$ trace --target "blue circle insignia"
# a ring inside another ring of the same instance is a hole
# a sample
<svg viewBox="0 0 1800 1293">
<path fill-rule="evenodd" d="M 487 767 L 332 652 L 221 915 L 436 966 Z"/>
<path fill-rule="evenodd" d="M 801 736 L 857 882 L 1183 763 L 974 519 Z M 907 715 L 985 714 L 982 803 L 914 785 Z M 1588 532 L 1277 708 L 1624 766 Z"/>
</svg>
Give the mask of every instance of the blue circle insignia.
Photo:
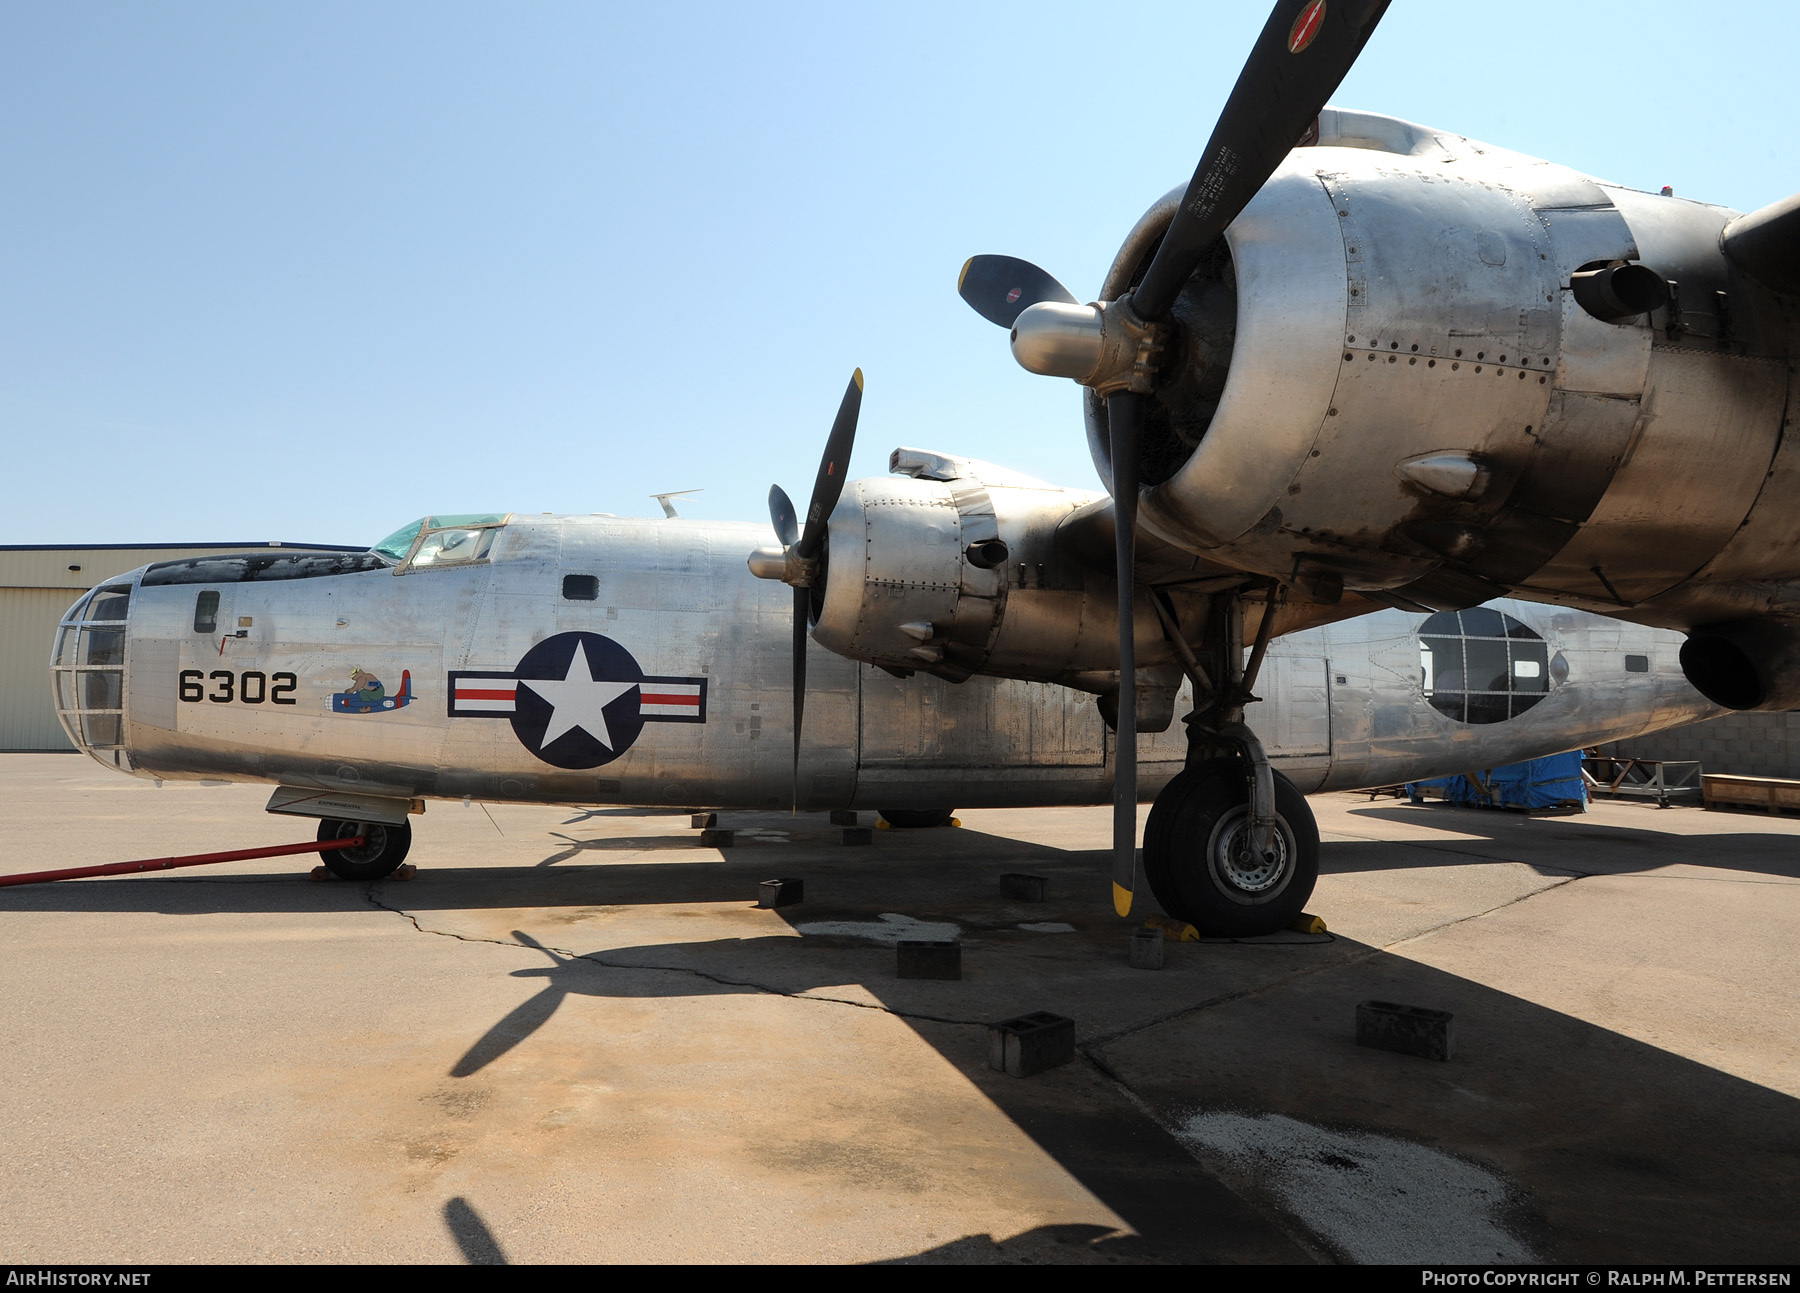
<svg viewBox="0 0 1800 1293">
<path fill-rule="evenodd" d="M 520 661 L 515 671 L 517 690 L 511 725 L 520 742 L 538 758 L 564 769 L 585 769 L 601 766 L 622 756 L 638 738 L 644 725 L 640 685 L 645 676 L 634 657 L 620 644 L 600 634 L 577 631 L 558 634 L 535 645 Z"/>
</svg>

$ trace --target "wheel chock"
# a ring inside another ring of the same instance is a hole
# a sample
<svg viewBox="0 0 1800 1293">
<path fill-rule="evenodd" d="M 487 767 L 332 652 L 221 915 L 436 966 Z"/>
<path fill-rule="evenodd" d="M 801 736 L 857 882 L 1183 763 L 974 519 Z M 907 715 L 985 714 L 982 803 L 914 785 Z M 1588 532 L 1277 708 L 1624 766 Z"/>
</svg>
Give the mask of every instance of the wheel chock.
<svg viewBox="0 0 1800 1293">
<path fill-rule="evenodd" d="M 961 819 L 953 816 L 949 819 L 948 826 L 954 828 L 959 828 L 963 826 Z"/>
<path fill-rule="evenodd" d="M 309 878 L 312 882 L 326 882 L 336 879 L 335 875 L 326 866 L 318 865 L 310 869 Z"/>
<path fill-rule="evenodd" d="M 416 877 L 418 868 L 414 864 L 406 863 L 397 868 L 388 878 L 397 881 L 411 881 Z"/>
<path fill-rule="evenodd" d="M 1000 876 L 1000 889 L 1003 897 L 1016 900 L 1035 903 L 1047 901 L 1048 877 L 1027 873 L 1007 873 Z"/>
<path fill-rule="evenodd" d="M 1160 930 L 1168 939 L 1178 942 L 1197 942 L 1200 937 L 1199 931 L 1191 924 L 1160 915 L 1151 915 L 1144 921 L 1144 928 Z"/>
<path fill-rule="evenodd" d="M 875 829 L 886 830 L 892 829 L 890 825 L 884 818 L 878 818 L 875 824 Z"/>
<path fill-rule="evenodd" d="M 1289 927 L 1292 931 L 1308 934 L 1323 934 L 1328 932 L 1326 924 L 1321 918 L 1311 914 L 1304 913 L 1293 921 Z"/>
<path fill-rule="evenodd" d="M 1071 1062 L 1075 1055 L 1074 1020 L 1047 1012 L 1035 1012 L 989 1025 L 989 1067 L 1015 1077 L 1028 1077 Z"/>
<path fill-rule="evenodd" d="M 1448 1012 L 1372 1000 L 1359 1003 L 1356 1008 L 1356 1044 L 1363 1046 L 1440 1061 L 1451 1060 L 1454 1050 L 1454 1016 Z"/>
<path fill-rule="evenodd" d="M 896 943 L 897 961 L 897 977 L 903 979 L 961 980 L 960 943 L 956 940 L 900 940 Z"/>
<path fill-rule="evenodd" d="M 802 879 L 790 878 L 779 878 L 760 882 L 758 907 L 771 909 L 798 904 L 804 901 L 804 883 Z"/>
<path fill-rule="evenodd" d="M 1165 935 L 1163 929 L 1151 927 L 1142 927 L 1133 931 L 1129 940 L 1129 961 L 1132 968 L 1152 970 L 1160 970 L 1164 964 Z"/>
</svg>

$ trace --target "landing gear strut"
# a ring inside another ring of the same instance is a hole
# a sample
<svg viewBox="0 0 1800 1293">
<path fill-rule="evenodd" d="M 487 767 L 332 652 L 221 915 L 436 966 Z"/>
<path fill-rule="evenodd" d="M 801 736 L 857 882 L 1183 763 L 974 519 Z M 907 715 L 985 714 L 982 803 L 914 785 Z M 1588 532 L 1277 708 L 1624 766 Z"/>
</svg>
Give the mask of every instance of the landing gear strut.
<svg viewBox="0 0 1800 1293">
<path fill-rule="evenodd" d="M 1206 651 L 1211 669 L 1202 665 L 1186 641 L 1172 607 L 1152 593 L 1166 633 L 1193 685 L 1197 709 L 1186 717 L 1189 745 L 1186 767 L 1156 796 L 1146 828 L 1143 847 L 1145 875 L 1164 912 L 1211 936 L 1242 937 L 1274 932 L 1294 923 L 1310 897 L 1318 875 L 1319 834 L 1305 798 L 1286 777 L 1271 770 L 1260 741 L 1242 718 L 1270 639 L 1279 596 L 1273 588 L 1264 600 L 1255 645 L 1244 662 L 1242 598 L 1235 592 L 1215 599 L 1207 614 Z"/>
</svg>

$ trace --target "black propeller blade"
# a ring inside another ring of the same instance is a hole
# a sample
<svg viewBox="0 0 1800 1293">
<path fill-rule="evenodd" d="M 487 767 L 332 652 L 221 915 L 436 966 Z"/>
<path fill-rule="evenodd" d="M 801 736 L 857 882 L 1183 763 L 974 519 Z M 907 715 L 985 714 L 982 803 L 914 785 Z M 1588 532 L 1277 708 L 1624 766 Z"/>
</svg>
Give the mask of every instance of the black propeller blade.
<svg viewBox="0 0 1800 1293">
<path fill-rule="evenodd" d="M 982 317 L 1002 327 L 1010 328 L 1020 313 L 1030 306 L 1045 301 L 1074 304 L 1077 300 L 1059 281 L 1038 266 L 1017 258 L 999 255 L 979 255 L 967 260 L 959 277 L 958 294 Z"/>
<path fill-rule="evenodd" d="M 859 367 L 853 374 L 828 437 L 808 507 L 804 530 L 799 529 L 793 504 L 780 485 L 772 486 L 769 497 L 771 519 L 781 544 L 790 553 L 789 582 L 794 584 L 792 655 L 793 733 L 793 807 L 798 805 L 798 769 L 801 747 L 806 681 L 806 653 L 813 584 L 818 577 L 817 561 L 823 551 L 829 518 L 842 494 L 860 410 L 864 377 Z"/>
<path fill-rule="evenodd" d="M 1135 685 L 1134 597 L 1135 529 L 1138 506 L 1138 466 L 1143 413 L 1142 397 L 1123 390 L 1107 397 L 1115 514 L 1115 546 L 1118 599 L 1120 673 L 1115 742 L 1114 839 L 1112 876 L 1115 910 L 1122 918 L 1130 915 L 1136 884 L 1137 858 L 1137 735 Z"/>
<path fill-rule="evenodd" d="M 1139 316 L 1150 321 L 1164 320 L 1204 253 L 1250 201 L 1320 113 L 1349 70 L 1387 7 L 1386 0 L 1281 0 L 1274 7 L 1228 99 L 1170 227 L 1132 298 Z"/>
<path fill-rule="evenodd" d="M 802 559 L 815 560 L 823 547 L 828 517 L 841 496 L 845 481 L 845 471 L 853 446 L 863 389 L 863 375 L 859 367 L 854 371 L 829 434 L 816 478 L 797 552 Z"/>
<path fill-rule="evenodd" d="M 798 529 L 795 510 L 790 499 L 779 485 L 773 485 L 770 490 L 769 503 L 771 519 L 778 538 L 784 548 L 792 547 L 798 540 Z"/>
</svg>

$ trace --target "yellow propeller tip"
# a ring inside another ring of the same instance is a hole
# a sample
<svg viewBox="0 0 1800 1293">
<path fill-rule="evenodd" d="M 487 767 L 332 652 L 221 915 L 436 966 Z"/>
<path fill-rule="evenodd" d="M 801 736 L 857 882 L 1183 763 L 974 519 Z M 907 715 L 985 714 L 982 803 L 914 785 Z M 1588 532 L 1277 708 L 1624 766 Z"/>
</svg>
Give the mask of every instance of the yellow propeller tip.
<svg viewBox="0 0 1800 1293">
<path fill-rule="evenodd" d="M 862 370 L 859 367 L 854 370 L 852 379 L 855 386 L 860 392 L 864 387 L 864 378 Z"/>
<path fill-rule="evenodd" d="M 974 258 L 970 257 L 964 264 L 958 276 L 957 291 L 961 292 L 967 274 Z"/>
<path fill-rule="evenodd" d="M 1120 917 L 1125 917 L 1129 916 L 1133 900 L 1133 892 L 1114 882 L 1112 887 L 1115 910 Z"/>
</svg>

